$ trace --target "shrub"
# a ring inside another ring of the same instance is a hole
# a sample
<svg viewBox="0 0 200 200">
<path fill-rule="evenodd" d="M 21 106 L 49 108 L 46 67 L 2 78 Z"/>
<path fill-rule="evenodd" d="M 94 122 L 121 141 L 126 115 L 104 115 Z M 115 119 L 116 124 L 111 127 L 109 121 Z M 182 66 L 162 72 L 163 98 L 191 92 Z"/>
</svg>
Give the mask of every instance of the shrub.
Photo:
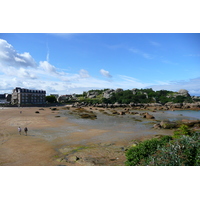
<svg viewBox="0 0 200 200">
<path fill-rule="evenodd" d="M 127 160 L 124 164 L 132 166 L 138 165 L 143 166 L 149 165 L 152 166 L 200 166 L 200 133 L 189 130 L 188 126 L 183 125 L 175 132 L 173 137 L 169 136 L 165 136 L 159 139 L 155 139 L 147 140 L 138 144 L 138 145 L 129 149 L 126 153 Z"/>
<path fill-rule="evenodd" d="M 140 163 L 141 161 L 145 163 L 149 161 L 148 160 L 149 155 L 150 155 L 154 154 L 159 146 L 162 146 L 171 140 L 173 138 L 170 136 L 164 136 L 159 139 L 154 138 L 150 140 L 146 140 L 140 143 L 136 146 L 130 148 L 126 153 L 127 161 L 126 160 L 125 164 L 131 166 L 140 165 Z"/>
<path fill-rule="evenodd" d="M 187 125 L 181 125 L 180 128 L 179 127 L 177 131 L 174 131 L 174 136 L 172 137 L 177 138 L 178 138 L 182 135 L 192 135 L 193 133 L 189 128 Z"/>
<path fill-rule="evenodd" d="M 200 163 L 200 143 L 196 136 L 191 137 L 189 136 L 183 135 L 176 139 L 172 141 L 171 141 L 166 145 L 164 147 L 158 148 L 155 154 L 150 156 L 148 161 L 148 165 L 159 166 L 194 166 L 194 165 L 198 166 Z M 147 163 L 142 163 L 145 164 Z"/>
</svg>

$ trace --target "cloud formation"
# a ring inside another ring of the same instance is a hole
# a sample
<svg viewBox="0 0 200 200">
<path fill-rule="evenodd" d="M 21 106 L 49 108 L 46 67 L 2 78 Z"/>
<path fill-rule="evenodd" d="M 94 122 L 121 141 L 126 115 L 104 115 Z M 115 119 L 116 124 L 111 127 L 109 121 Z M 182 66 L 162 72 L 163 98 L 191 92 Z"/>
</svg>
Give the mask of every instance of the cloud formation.
<svg viewBox="0 0 200 200">
<path fill-rule="evenodd" d="M 152 89 L 157 90 L 166 90 L 177 91 L 181 89 L 185 89 L 189 91 L 190 95 L 199 95 L 200 93 L 200 77 L 194 79 L 192 79 L 185 81 L 177 81 L 169 82 L 168 84 L 162 85 L 153 85 L 149 87 L 152 87 Z"/>
<path fill-rule="evenodd" d="M 100 72 L 104 77 L 111 78 L 113 76 L 111 75 L 110 75 L 109 71 L 107 71 L 103 69 L 101 69 Z"/>
<path fill-rule="evenodd" d="M 41 68 L 46 72 L 50 74 L 56 75 L 60 74 L 56 71 L 56 67 L 52 65 L 47 61 L 40 61 L 39 64 L 39 68 Z"/>
<path fill-rule="evenodd" d="M 34 60 L 28 52 L 25 52 L 21 54 L 17 53 L 17 51 L 13 48 L 14 47 L 5 40 L 1 39 L 0 40 L 0 56 L 1 64 L 10 67 L 19 67 L 17 68 L 24 67 L 33 67 L 33 68 L 37 67 L 35 60 Z"/>
</svg>

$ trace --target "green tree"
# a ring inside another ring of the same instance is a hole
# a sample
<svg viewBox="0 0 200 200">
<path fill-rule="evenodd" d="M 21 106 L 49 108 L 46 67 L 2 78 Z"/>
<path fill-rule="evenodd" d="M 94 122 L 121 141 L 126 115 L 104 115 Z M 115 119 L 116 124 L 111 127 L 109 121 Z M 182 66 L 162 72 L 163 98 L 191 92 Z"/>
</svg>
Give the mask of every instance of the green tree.
<svg viewBox="0 0 200 200">
<path fill-rule="evenodd" d="M 51 95 L 50 96 L 46 96 L 46 101 L 49 103 L 56 103 L 57 101 L 55 96 Z"/>
</svg>

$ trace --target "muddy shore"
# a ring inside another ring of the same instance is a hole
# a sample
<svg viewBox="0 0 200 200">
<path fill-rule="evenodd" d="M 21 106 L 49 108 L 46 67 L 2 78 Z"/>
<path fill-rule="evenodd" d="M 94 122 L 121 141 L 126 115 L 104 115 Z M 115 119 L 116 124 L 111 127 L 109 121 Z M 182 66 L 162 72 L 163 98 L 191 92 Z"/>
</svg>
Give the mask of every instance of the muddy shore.
<svg viewBox="0 0 200 200">
<path fill-rule="evenodd" d="M 141 114 L 144 110 L 139 110 L 135 111 L 134 109 L 124 110 L 124 108 L 107 109 L 86 107 L 83 110 L 75 108 L 59 107 L 49 108 L 26 107 L 22 108 L 0 108 L 0 119 L 1 123 L 0 130 L 0 166 L 57 166 L 61 165 L 68 166 L 124 166 L 126 149 L 134 144 L 135 140 L 142 140 L 160 135 L 173 134 L 173 130 L 159 130 L 153 129 L 153 125 L 160 120 L 172 117 L 172 114 L 168 114 L 160 111 L 151 110 L 147 112 L 154 115 L 154 119 L 143 118 Z M 23 128 L 28 126 L 28 136 L 25 136 Z M 191 117 L 177 116 L 180 119 L 191 119 Z M 17 133 L 19 125 L 22 129 L 22 134 Z"/>
</svg>

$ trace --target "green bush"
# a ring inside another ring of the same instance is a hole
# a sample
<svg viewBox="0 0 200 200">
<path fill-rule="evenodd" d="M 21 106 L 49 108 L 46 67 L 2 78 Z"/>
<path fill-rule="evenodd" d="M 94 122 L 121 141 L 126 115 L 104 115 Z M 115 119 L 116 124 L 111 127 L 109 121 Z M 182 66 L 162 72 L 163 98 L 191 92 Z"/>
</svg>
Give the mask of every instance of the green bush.
<svg viewBox="0 0 200 200">
<path fill-rule="evenodd" d="M 172 137 L 177 138 L 178 138 L 182 135 L 192 135 L 193 133 L 189 128 L 187 125 L 181 125 L 180 128 L 179 128 L 175 131 L 174 132 L 174 136 Z"/>
<path fill-rule="evenodd" d="M 168 144 L 163 147 L 157 149 L 156 153 L 150 156 L 149 157 L 148 161 L 148 165 L 157 166 L 199 166 L 200 162 L 200 143 L 198 138 L 194 136 L 192 137 L 183 135 L 179 138 L 169 142 Z M 141 164 L 145 164 L 147 163 L 143 163 Z"/>
<path fill-rule="evenodd" d="M 155 166 L 200 166 L 200 133 L 198 132 L 191 131 L 186 125 L 182 125 L 178 130 L 174 132 L 174 137 L 168 136 L 164 136 L 159 139 L 155 139 L 147 140 L 138 144 L 138 145 L 129 149 L 126 153 L 127 160 L 124 164 L 131 166 L 148 166 L 146 165 Z"/>
<path fill-rule="evenodd" d="M 171 140 L 173 138 L 170 136 L 164 136 L 159 139 L 154 138 L 150 140 L 146 140 L 140 143 L 136 146 L 132 147 L 128 150 L 127 151 L 126 153 L 127 161 L 124 163 L 129 166 L 133 166 L 140 165 L 141 160 L 143 163 L 148 162 L 148 156 L 154 154 L 159 146 L 162 146 Z"/>
</svg>

